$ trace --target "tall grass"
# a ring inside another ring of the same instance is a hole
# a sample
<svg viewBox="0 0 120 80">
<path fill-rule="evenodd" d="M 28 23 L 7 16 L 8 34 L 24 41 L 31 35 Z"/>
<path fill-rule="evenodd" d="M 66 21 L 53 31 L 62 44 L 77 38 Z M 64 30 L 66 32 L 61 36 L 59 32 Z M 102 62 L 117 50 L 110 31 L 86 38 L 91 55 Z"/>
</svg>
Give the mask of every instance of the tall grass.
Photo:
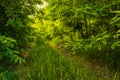
<svg viewBox="0 0 120 80">
<path fill-rule="evenodd" d="M 75 62 L 68 59 L 62 55 L 60 54 L 47 44 L 42 41 L 41 38 L 37 38 L 36 41 L 36 45 L 34 49 L 32 51 L 31 49 L 31 54 L 29 58 L 26 60 L 26 64 L 23 67 L 18 73 L 19 73 L 19 75 L 17 79 L 18 80 L 104 80 L 99 78 L 98 78 L 94 76 L 88 68 L 84 68 L 81 64 L 79 65 L 75 63 Z"/>
</svg>

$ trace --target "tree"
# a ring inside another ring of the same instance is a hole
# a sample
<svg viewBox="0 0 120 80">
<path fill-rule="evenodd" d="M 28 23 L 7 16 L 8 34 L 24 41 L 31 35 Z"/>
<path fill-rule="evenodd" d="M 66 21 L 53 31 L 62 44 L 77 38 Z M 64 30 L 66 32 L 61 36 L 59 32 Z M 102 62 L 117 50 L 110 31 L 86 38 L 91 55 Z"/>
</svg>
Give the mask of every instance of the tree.
<svg viewBox="0 0 120 80">
<path fill-rule="evenodd" d="M 59 20 L 63 27 L 62 31 L 65 32 L 66 27 L 67 29 L 68 27 L 70 31 L 68 32 L 71 33 L 67 36 L 71 37 L 71 41 L 66 41 L 69 42 L 67 45 L 69 44 L 71 50 L 77 51 L 77 50 L 86 52 L 87 50 L 88 54 L 88 55 L 92 55 L 94 58 L 96 55 L 96 53 L 99 53 L 97 58 L 101 59 L 106 62 L 107 65 L 114 66 L 115 68 L 115 66 L 119 67 L 119 63 L 116 63 L 116 60 L 120 60 L 118 57 L 119 56 L 118 49 L 120 45 L 119 44 L 120 36 L 119 32 L 120 28 L 120 21 L 119 17 L 120 13 L 120 1 L 118 0 L 100 0 L 102 1 L 94 0 L 71 0 L 65 0 L 61 1 L 55 0 L 50 0 L 49 7 L 46 9 L 50 8 L 50 14 L 47 15 L 52 16 L 52 18 L 47 20 L 52 20 L 53 22 L 57 20 Z M 73 36 L 76 36 L 77 33 L 78 37 L 78 38 Z M 109 62 L 112 60 L 112 63 Z M 59 33 L 58 31 L 57 33 Z M 102 54 L 103 53 L 105 54 Z M 103 57 L 104 56 L 106 57 Z M 112 57 L 113 56 L 115 57 Z"/>
<path fill-rule="evenodd" d="M 36 5 L 39 5 L 43 2 L 40 0 L 0 0 L 0 57 L 1 65 L 0 67 L 3 67 L 2 72 L 6 71 L 10 66 L 13 66 L 13 62 L 15 67 L 16 63 L 20 63 L 25 62 L 25 61 L 20 54 L 21 53 L 20 51 L 21 49 L 25 49 L 29 47 L 29 45 L 28 43 L 30 42 L 29 38 L 35 33 L 34 28 L 30 27 L 30 24 L 28 23 L 34 22 L 30 16 L 30 15 L 34 15 L 37 14 L 37 10 L 38 12 Z M 2 73 L 0 74 L 1 76 L 2 74 Z M 5 66 L 7 67 L 4 67 Z"/>
</svg>

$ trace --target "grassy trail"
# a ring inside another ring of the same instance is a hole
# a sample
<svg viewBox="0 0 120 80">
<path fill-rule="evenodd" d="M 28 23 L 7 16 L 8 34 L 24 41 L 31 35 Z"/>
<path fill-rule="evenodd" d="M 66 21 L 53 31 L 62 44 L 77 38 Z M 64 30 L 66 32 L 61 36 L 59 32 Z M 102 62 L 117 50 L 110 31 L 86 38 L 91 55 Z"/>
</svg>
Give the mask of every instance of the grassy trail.
<svg viewBox="0 0 120 80">
<path fill-rule="evenodd" d="M 57 51 L 51 47 L 47 44 L 42 41 L 43 40 L 37 39 L 36 41 L 36 45 L 32 51 L 31 49 L 31 55 L 29 57 L 26 61 L 26 62 L 21 69 L 21 70 L 18 71 L 18 75 L 20 75 L 15 79 L 18 80 L 105 80 L 107 79 L 103 79 L 94 75 L 91 70 L 83 65 L 82 59 L 79 59 L 79 65 L 77 61 L 76 63 L 77 58 L 76 60 L 71 59 L 70 58 L 70 57 L 63 56 L 62 54 L 58 53 L 60 51 Z M 75 57 L 73 58 L 75 59 Z"/>
</svg>

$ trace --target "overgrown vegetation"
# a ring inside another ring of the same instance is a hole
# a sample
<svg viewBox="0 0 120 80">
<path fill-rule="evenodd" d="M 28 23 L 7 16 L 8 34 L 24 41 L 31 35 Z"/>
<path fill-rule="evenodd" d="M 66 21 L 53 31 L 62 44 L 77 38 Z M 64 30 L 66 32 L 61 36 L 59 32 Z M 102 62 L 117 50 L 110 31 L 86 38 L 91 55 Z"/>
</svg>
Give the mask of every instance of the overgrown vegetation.
<svg viewBox="0 0 120 80">
<path fill-rule="evenodd" d="M 119 40 L 120 36 L 120 18 L 119 20 L 120 12 L 120 1 L 118 0 L 109 0 L 111 1 L 105 0 L 98 1 L 90 0 L 85 0 L 83 1 L 79 0 L 75 0 L 69 1 L 71 0 L 56 1 L 58 0 L 54 1 L 51 0 L 48 6 L 42 10 L 41 9 L 41 14 L 37 15 L 38 19 L 39 17 L 41 21 L 38 23 L 42 23 L 39 25 L 43 25 L 41 28 L 41 33 L 45 33 L 44 36 L 49 40 L 53 40 L 60 44 L 65 44 L 61 47 L 63 47 L 73 52 L 73 54 L 80 55 L 78 56 L 83 56 L 94 64 L 97 64 L 102 67 L 106 68 L 110 71 L 119 72 L 120 68 L 120 57 L 119 52 L 120 52 L 119 48 L 120 48 Z M 41 15 L 45 16 L 42 19 Z"/>
<path fill-rule="evenodd" d="M 35 32 L 34 28 L 30 27 L 29 23 L 34 21 L 28 16 L 33 15 L 36 13 L 36 9 L 35 5 L 38 4 L 40 4 L 41 1 L 37 0 L 0 0 L 0 80 L 13 80 L 14 77 L 9 77 L 9 76 L 14 76 L 14 74 L 12 75 L 12 72 L 10 72 L 15 70 L 13 69 L 17 66 L 16 65 L 26 62 L 25 61 L 22 55 L 21 57 L 22 51 L 20 50 L 25 50 L 29 48 L 30 48 L 29 45 L 31 35 L 32 37 Z"/>
<path fill-rule="evenodd" d="M 51 2 L 48 7 L 48 8 L 43 9 L 42 13 L 44 17 L 42 20 L 44 22 L 41 24 L 44 24 L 52 29 L 52 30 L 48 31 L 52 33 L 47 34 L 47 38 L 50 39 L 58 38 L 62 40 L 63 40 L 64 46 L 65 47 L 77 54 L 79 55 L 83 55 L 92 60 L 97 60 L 97 63 L 99 63 L 109 68 L 109 69 L 113 69 L 118 71 L 120 66 L 119 51 L 120 43 L 119 39 L 120 35 L 120 18 L 119 20 L 120 12 L 120 1 L 118 0 L 109 0 L 111 1 L 103 0 L 99 1 L 89 0 L 80 1 L 76 0 L 71 0 L 73 1 L 67 0 L 63 0 L 65 1 L 51 1 Z M 47 25 L 44 23 L 46 22 L 50 23 Z M 45 30 L 49 28 L 44 28 Z"/>
<path fill-rule="evenodd" d="M 16 77 L 16 80 L 57 80 L 55 79 L 60 80 L 95 80 L 93 79 L 98 80 L 105 80 L 104 78 L 96 77 L 92 72 L 92 71 L 87 68 L 84 67 L 81 62 L 79 63 L 75 62 L 75 61 L 68 58 L 60 54 L 50 46 L 49 45 L 48 43 L 43 42 L 43 40 L 39 37 L 37 37 L 36 42 L 36 46 L 35 44 L 34 51 L 33 49 L 30 53 L 32 56 L 25 61 L 27 62 L 23 65 L 24 67 L 25 68 L 21 68 L 23 69 L 18 71 L 19 75 L 19 76 Z"/>
<path fill-rule="evenodd" d="M 21 65 L 27 70 L 22 70 L 27 73 L 27 77 L 24 76 L 22 79 L 26 79 L 28 78 L 31 80 L 48 79 L 52 80 L 57 79 L 64 79 L 77 80 L 81 79 L 100 80 L 93 75 L 89 75 L 89 70 L 82 71 L 84 72 L 79 72 L 80 67 L 76 65 L 77 61 L 73 66 L 74 61 L 70 62 L 66 58 L 54 51 L 51 47 L 47 46 L 44 42 L 41 38 L 50 42 L 52 46 L 57 46 L 62 45 L 62 49 L 66 49 L 72 53 L 72 55 L 81 56 L 87 60 L 94 65 L 95 64 L 99 65 L 100 67 L 112 72 L 112 78 L 105 78 L 108 79 L 119 80 L 120 60 L 120 32 L 120 1 L 118 0 L 61 0 L 63 1 L 55 0 L 47 0 L 49 1 L 43 0 L 1 0 L 0 3 L 0 62 L 1 60 L 0 67 L 0 79 L 5 80 L 13 80 L 16 73 L 16 68 L 20 68 L 17 66 L 23 63 L 27 65 Z M 44 6 L 40 6 L 43 2 Z M 20 72 L 20 76 L 21 74 L 23 72 Z M 81 76 L 84 75 L 84 77 Z"/>
</svg>

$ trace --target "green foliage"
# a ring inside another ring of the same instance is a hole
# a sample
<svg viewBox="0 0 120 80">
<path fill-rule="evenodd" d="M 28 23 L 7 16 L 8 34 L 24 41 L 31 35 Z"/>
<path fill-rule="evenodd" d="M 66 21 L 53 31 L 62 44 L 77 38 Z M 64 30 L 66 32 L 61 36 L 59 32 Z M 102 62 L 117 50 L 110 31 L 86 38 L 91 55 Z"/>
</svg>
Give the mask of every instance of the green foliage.
<svg viewBox="0 0 120 80">
<path fill-rule="evenodd" d="M 4 60 L 5 57 L 9 59 L 11 60 L 9 61 L 12 61 L 16 63 L 19 62 L 20 63 L 24 62 L 24 59 L 23 59 L 18 56 L 19 52 L 15 50 L 14 49 L 14 45 L 15 47 L 16 40 L 14 40 L 14 39 L 2 36 L 0 36 L 0 46 L 1 44 L 0 49 L 0 60 Z"/>
<path fill-rule="evenodd" d="M 97 0 L 83 0 L 85 1 L 79 0 L 71 0 L 73 1 L 67 0 L 60 1 L 56 0 L 50 0 L 48 7 L 44 8 L 42 12 L 44 17 L 40 20 L 44 22 L 44 20 L 51 22 L 53 27 L 56 29 L 52 31 L 50 35 L 54 33 L 58 35 L 51 36 L 53 37 L 51 38 L 57 38 L 57 37 L 61 38 L 62 41 L 63 39 L 64 47 L 65 47 L 74 52 L 80 55 L 82 55 L 82 54 L 94 60 L 95 59 L 108 66 L 106 67 L 115 67 L 115 66 L 119 67 L 120 64 L 116 62 L 120 60 L 118 57 L 119 55 L 120 40 L 120 36 L 119 32 L 120 28 L 120 18 L 119 20 L 120 12 L 120 1 L 118 0 L 110 0 L 112 1 L 104 0 L 99 1 Z M 60 25 L 59 23 L 56 27 L 55 22 L 59 20 Z M 66 36 L 70 39 L 65 39 L 66 37 Z M 51 27 L 49 25 L 45 27 Z"/>
<path fill-rule="evenodd" d="M 54 79 L 61 80 L 78 80 L 82 79 L 85 80 L 83 79 L 95 80 L 93 79 L 103 80 L 103 79 L 96 77 L 95 78 L 93 73 L 92 75 L 92 73 L 88 68 L 84 68 L 81 64 L 82 63 L 76 64 L 77 63 L 73 60 L 71 60 L 64 56 L 60 54 L 51 47 L 50 47 L 48 43 L 44 43 L 42 39 L 39 37 L 37 37 L 36 41 L 36 45 L 34 49 L 34 50 L 31 51 L 31 55 L 30 59 L 27 60 L 26 62 L 27 62 L 24 66 L 24 68 L 19 71 L 19 75 L 17 79 L 18 80 L 22 80 L 20 79 L 25 80 L 27 79 L 32 80 L 56 80 Z"/>
<path fill-rule="evenodd" d="M 14 80 L 15 72 L 10 72 L 6 70 L 5 72 L 4 70 L 4 72 L 0 74 L 0 80 Z"/>
<path fill-rule="evenodd" d="M 3 75 L 1 80 L 13 80 L 13 77 L 10 78 L 10 76 L 13 74 L 9 71 L 13 70 L 13 66 L 14 68 L 17 64 L 21 64 L 25 62 L 25 61 L 21 56 L 20 58 L 21 53 L 21 49 L 25 49 L 30 48 L 29 45 L 31 44 L 29 44 L 32 40 L 31 41 L 31 36 L 35 36 L 35 32 L 36 33 L 34 28 L 30 27 L 30 23 L 32 23 L 34 22 L 30 15 L 36 15 L 37 11 L 38 11 L 36 5 L 40 5 L 41 4 L 41 0 L 5 0 L 0 0 L 0 62 L 1 60 L 0 67 L 1 67 L 0 71 L 1 75 Z M 7 69 L 10 67 L 12 67 L 11 69 Z M 5 71 L 8 70 L 7 72 Z M 24 53 L 23 55 L 25 55 Z"/>
<path fill-rule="evenodd" d="M 100 64 L 108 67 L 109 68 L 116 69 L 114 70 L 119 70 L 119 65 L 120 67 L 119 60 L 120 62 L 119 56 L 120 58 L 119 53 L 120 43 L 119 38 L 120 34 L 118 33 L 117 33 L 114 35 L 113 35 L 109 33 L 105 32 L 101 34 L 99 34 L 95 36 L 92 35 L 89 39 L 79 39 L 79 41 L 71 42 L 71 41 L 67 43 L 65 43 L 65 47 L 74 52 L 78 54 L 79 55 L 83 55 L 91 60 L 98 60 L 97 64 L 98 63 L 100 63 Z M 119 33 L 119 30 L 118 31 Z"/>
<path fill-rule="evenodd" d="M 101 63 L 109 68 L 109 67 L 118 70 L 120 66 L 119 52 L 120 44 L 120 17 L 119 19 L 120 13 L 120 1 L 118 0 L 95 0 L 61 0 L 63 1 L 55 0 L 50 0 L 48 1 L 49 5 L 45 8 L 40 10 L 39 11 L 37 5 L 41 4 L 41 0 L 5 0 L 7 1 L 1 0 L 0 3 L 0 46 L 0 60 L 3 61 L 7 61 L 7 59 L 12 62 L 21 64 L 21 63 L 26 61 L 23 58 L 19 57 L 20 53 L 19 54 L 20 49 L 25 49 L 29 48 L 30 44 L 29 44 L 36 35 L 37 38 L 36 34 L 40 36 L 38 32 L 40 32 L 44 38 L 55 41 L 57 43 L 63 43 L 65 48 L 69 49 L 70 50 L 79 55 L 83 55 L 92 61 L 96 60 L 96 62 Z M 64 80 L 71 79 L 69 80 L 78 79 L 89 79 L 93 80 L 94 78 L 87 77 L 86 74 L 88 73 L 79 72 L 79 68 L 75 66 L 76 67 L 71 67 L 71 63 L 64 58 L 63 56 L 59 55 L 56 54 L 56 52 L 42 42 L 41 38 L 40 38 L 36 40 L 37 44 L 39 44 L 32 53 L 34 53 L 31 58 L 30 63 L 32 67 L 27 68 L 28 70 L 29 68 L 27 77 L 37 80 L 42 79 L 50 79 L 52 80 L 57 79 L 59 80 L 64 79 Z M 3 72 L 3 74 L 7 74 L 7 72 Z M 81 77 L 84 75 L 86 77 Z M 55 78 L 52 77 L 54 76 Z M 29 78 L 24 78 L 27 79 Z"/>
<path fill-rule="evenodd" d="M 1 71 L 0 74 L 0 80 L 13 80 L 15 75 L 15 73 L 11 72 L 10 71 L 12 67 L 13 62 L 14 63 L 18 63 L 20 64 L 26 61 L 22 58 L 18 56 L 19 54 L 19 52 L 15 50 L 16 39 L 15 41 L 14 39 L 3 36 L 0 36 L 0 62 L 1 60 L 0 71 Z"/>
<path fill-rule="evenodd" d="M 36 5 L 42 4 L 41 3 L 41 1 L 39 0 L 40 1 L 36 0 L 25 0 L 27 1 L 19 0 L 15 1 L 17 0 L 8 1 L 10 0 L 4 1 L 2 0 L 0 3 L 0 10 L 3 12 L 0 12 L 1 17 L 0 24 L 1 24 L 0 33 L 3 37 L 4 36 L 10 37 L 16 40 L 17 40 L 18 48 L 24 48 L 28 47 L 29 40 L 29 36 L 33 35 L 34 33 L 34 28 L 30 27 L 30 23 L 35 21 L 31 20 L 33 19 L 28 16 L 32 15 L 36 15 L 34 14 L 37 13 L 36 9 Z"/>
</svg>

